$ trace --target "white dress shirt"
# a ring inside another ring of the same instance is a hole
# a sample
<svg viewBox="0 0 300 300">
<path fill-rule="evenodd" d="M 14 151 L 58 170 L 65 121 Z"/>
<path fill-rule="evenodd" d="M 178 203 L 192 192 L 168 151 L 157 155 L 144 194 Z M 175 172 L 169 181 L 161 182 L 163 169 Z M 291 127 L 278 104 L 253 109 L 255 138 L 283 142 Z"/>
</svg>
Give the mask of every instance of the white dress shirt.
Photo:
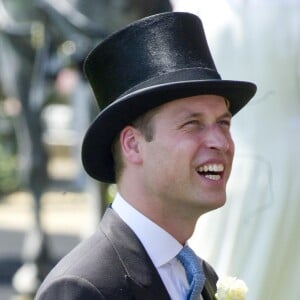
<svg viewBox="0 0 300 300">
<path fill-rule="evenodd" d="M 112 208 L 131 229 L 137 236 L 143 245 L 157 270 L 172 300 L 182 300 L 186 298 L 189 286 L 184 268 L 178 260 L 176 256 L 183 247 L 176 239 L 163 229 L 149 219 L 138 211 L 122 198 L 122 197 L 118 192 L 112 204 Z M 202 296 L 198 299 L 201 300 Z"/>
</svg>

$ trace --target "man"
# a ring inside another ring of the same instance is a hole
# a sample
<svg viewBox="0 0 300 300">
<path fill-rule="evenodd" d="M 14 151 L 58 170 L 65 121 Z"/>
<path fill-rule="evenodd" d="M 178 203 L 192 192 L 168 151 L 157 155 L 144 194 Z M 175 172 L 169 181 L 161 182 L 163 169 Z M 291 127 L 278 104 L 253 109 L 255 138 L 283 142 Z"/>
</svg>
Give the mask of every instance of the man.
<svg viewBox="0 0 300 300">
<path fill-rule="evenodd" d="M 197 220 L 202 214 L 222 206 L 226 199 L 226 183 L 230 174 L 234 150 L 234 146 L 230 133 L 231 117 L 241 109 L 255 94 L 256 88 L 253 83 L 221 80 L 209 51 L 201 22 L 197 16 L 178 12 L 155 15 L 135 22 L 106 39 L 91 52 L 85 63 L 85 71 L 99 104 L 101 111 L 89 129 L 83 142 L 82 153 L 83 164 L 88 173 L 95 179 L 106 182 L 116 182 L 119 191 L 112 205 L 107 210 L 95 234 L 78 246 L 57 265 L 42 285 L 35 299 L 214 299 L 217 276 L 212 268 L 193 253 L 186 244 L 193 232 Z M 191 275 L 190 266 L 198 271 Z M 181 254 L 187 250 L 188 256 Z"/>
</svg>

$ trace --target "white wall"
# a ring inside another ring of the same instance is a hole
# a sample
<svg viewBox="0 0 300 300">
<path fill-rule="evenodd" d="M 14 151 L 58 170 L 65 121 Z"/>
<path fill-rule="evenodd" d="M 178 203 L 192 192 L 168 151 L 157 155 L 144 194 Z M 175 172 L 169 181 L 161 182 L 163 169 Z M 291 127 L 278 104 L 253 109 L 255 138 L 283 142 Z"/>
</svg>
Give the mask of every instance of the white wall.
<svg viewBox="0 0 300 300">
<path fill-rule="evenodd" d="M 233 171 L 228 187 L 228 200 L 226 206 L 201 218 L 191 242 L 195 250 L 212 264 L 220 274 L 235 275 L 245 280 L 249 288 L 249 300 L 267 300 L 300 299 L 300 208 L 300 1 L 296 0 L 259 1 L 225 0 L 173 0 L 174 10 L 197 13 L 202 19 L 214 59 L 218 69 L 224 79 L 250 80 L 256 83 L 258 87 L 257 95 L 234 119 L 232 132 L 236 145 L 236 153 Z"/>
</svg>

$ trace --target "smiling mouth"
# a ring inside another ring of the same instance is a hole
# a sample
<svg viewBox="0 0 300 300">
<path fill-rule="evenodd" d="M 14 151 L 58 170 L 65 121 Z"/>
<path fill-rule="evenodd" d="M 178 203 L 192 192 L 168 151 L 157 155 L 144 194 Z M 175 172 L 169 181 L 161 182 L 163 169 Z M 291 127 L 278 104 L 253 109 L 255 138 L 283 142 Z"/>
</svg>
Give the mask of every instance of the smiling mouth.
<svg viewBox="0 0 300 300">
<path fill-rule="evenodd" d="M 223 164 L 204 164 L 206 165 L 202 165 L 197 169 L 197 173 L 202 176 L 208 179 L 215 181 L 221 180 L 224 172 L 224 170 L 225 168 Z"/>
</svg>

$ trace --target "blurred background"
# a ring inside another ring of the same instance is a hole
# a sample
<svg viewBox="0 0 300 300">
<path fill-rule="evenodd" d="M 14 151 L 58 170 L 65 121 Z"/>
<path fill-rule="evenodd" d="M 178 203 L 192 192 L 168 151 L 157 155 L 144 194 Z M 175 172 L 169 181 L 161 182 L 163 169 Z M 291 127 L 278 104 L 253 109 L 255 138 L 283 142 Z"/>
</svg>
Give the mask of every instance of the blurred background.
<svg viewBox="0 0 300 300">
<path fill-rule="evenodd" d="M 80 150 L 82 137 L 97 112 L 96 104 L 82 72 L 82 62 L 90 49 L 112 32 L 137 19 L 162 11 L 187 11 L 197 14 L 202 19 L 211 51 L 218 69 L 224 79 L 236 79 L 256 82 L 258 88 L 257 96 L 234 119 L 232 132 L 236 145 L 236 153 L 233 170 L 228 187 L 228 200 L 226 206 L 200 218 L 191 242 L 194 249 L 214 266 L 219 274 L 236 276 L 245 280 L 249 288 L 249 300 L 268 300 L 299 299 L 300 291 L 298 280 L 300 273 L 300 222 L 298 215 L 300 208 L 299 162 L 300 140 L 300 6 L 299 0 L 138 0 L 0 0 L 0 300 L 32 299 L 41 281 L 55 263 L 81 240 L 94 231 L 107 204 L 115 194 L 115 187 L 96 182 L 86 175 L 81 165 Z"/>
</svg>

